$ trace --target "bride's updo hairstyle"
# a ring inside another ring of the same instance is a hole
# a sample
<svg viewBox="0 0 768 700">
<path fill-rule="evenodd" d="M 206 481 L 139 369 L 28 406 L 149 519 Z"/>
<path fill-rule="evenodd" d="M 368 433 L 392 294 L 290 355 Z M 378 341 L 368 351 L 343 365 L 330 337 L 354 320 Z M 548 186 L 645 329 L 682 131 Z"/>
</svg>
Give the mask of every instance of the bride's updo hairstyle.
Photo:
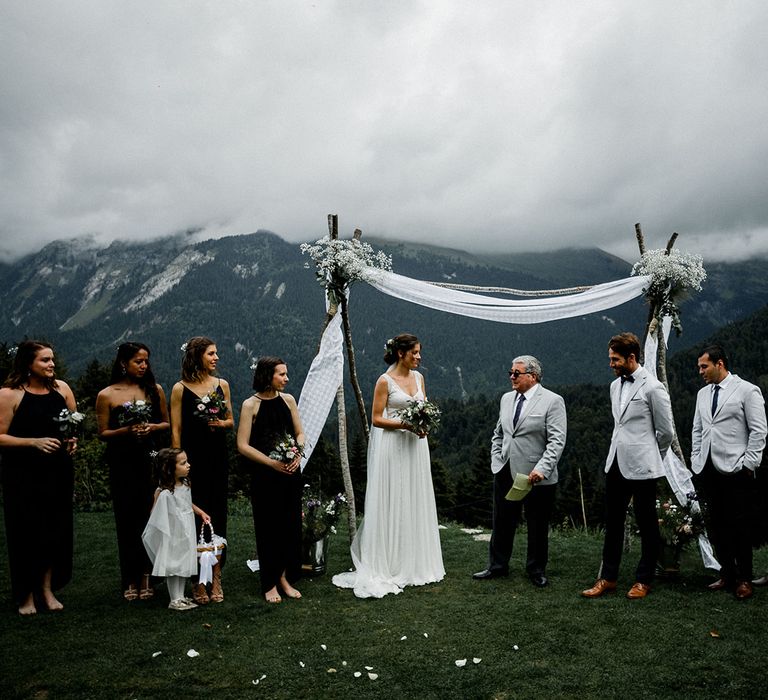
<svg viewBox="0 0 768 700">
<path fill-rule="evenodd" d="M 414 335 L 407 333 L 402 333 L 386 341 L 385 348 L 384 362 L 388 365 L 396 364 L 400 356 L 400 351 L 404 354 L 420 343 L 419 339 Z"/>
</svg>

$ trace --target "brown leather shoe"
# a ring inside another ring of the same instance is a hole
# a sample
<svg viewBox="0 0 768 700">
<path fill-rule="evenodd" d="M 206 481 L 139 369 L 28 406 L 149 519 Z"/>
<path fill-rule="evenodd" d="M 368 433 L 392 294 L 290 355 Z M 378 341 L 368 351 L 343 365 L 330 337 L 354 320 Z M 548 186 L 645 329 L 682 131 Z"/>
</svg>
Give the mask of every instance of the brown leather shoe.
<svg viewBox="0 0 768 700">
<path fill-rule="evenodd" d="M 716 581 L 707 585 L 708 590 L 717 591 L 725 589 L 727 585 L 727 582 L 721 578 Z"/>
<path fill-rule="evenodd" d="M 646 597 L 650 591 L 651 588 L 649 584 L 641 583 L 636 581 L 626 595 L 627 598 L 632 599 L 638 599 Z"/>
<path fill-rule="evenodd" d="M 734 593 L 736 598 L 739 600 L 744 600 L 751 597 L 753 594 L 753 587 L 750 581 L 743 581 L 738 583 Z"/>
<path fill-rule="evenodd" d="M 589 598 L 595 598 L 607 593 L 615 591 L 617 586 L 616 581 L 611 581 L 601 578 L 596 581 L 593 587 L 582 591 L 581 596 Z"/>
</svg>

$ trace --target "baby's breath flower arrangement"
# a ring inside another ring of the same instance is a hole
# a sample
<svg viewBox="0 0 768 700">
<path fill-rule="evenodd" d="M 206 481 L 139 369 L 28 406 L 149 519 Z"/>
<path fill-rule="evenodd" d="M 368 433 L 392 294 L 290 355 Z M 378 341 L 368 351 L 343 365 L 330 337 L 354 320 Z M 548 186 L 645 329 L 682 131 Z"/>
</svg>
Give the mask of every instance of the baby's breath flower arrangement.
<svg viewBox="0 0 768 700">
<path fill-rule="evenodd" d="M 366 279 L 372 268 L 388 271 L 392 271 L 392 259 L 382 251 L 374 251 L 370 245 L 358 240 L 347 240 L 333 239 L 327 235 L 312 244 L 301 244 L 301 252 L 310 256 L 316 267 L 316 275 L 319 282 L 326 290 L 331 303 L 340 303 L 345 291 L 352 282 Z M 310 268 L 310 263 L 306 262 L 305 267 Z"/>
<path fill-rule="evenodd" d="M 679 335 L 682 331 L 678 304 L 695 291 L 700 291 L 702 283 L 706 278 L 702 256 L 670 250 L 656 249 L 643 252 L 640 261 L 633 266 L 631 274 L 635 276 L 643 276 L 647 275 L 651 277 L 648 287 L 643 290 L 648 301 L 657 308 L 656 317 L 670 316 L 673 326 Z"/>
</svg>

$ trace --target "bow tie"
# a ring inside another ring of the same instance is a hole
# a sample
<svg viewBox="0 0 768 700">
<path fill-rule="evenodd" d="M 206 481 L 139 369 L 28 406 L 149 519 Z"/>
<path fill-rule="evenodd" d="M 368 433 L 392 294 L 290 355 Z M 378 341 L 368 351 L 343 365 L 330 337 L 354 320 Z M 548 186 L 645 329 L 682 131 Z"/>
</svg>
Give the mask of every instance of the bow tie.
<svg viewBox="0 0 768 700">
<path fill-rule="evenodd" d="M 621 381 L 622 385 L 626 382 L 634 383 L 635 379 L 633 376 L 629 375 L 622 375 L 621 377 Z"/>
</svg>

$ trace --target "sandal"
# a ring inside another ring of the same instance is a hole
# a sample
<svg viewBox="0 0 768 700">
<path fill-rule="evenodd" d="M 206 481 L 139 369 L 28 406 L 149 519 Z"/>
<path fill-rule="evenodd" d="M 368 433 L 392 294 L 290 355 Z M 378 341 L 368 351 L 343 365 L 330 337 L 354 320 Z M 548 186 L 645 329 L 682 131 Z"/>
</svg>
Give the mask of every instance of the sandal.
<svg viewBox="0 0 768 700">
<path fill-rule="evenodd" d="M 224 598 L 223 589 L 221 583 L 221 571 L 218 566 L 214 567 L 210 598 L 211 602 L 219 603 L 223 602 Z"/>
<path fill-rule="evenodd" d="M 136 600 L 139 596 L 138 592 L 134 584 L 129 584 L 128 588 L 124 591 L 123 595 L 124 599 L 128 601 L 132 601 Z"/>
<path fill-rule="evenodd" d="M 154 589 L 151 585 L 150 580 L 150 574 L 145 574 L 142 579 L 142 587 L 139 593 L 139 600 L 149 600 L 153 598 L 154 594 Z"/>
<path fill-rule="evenodd" d="M 199 605 L 204 605 L 209 603 L 210 601 L 205 584 L 198 583 L 193 586 L 192 596 L 195 603 Z"/>
</svg>

